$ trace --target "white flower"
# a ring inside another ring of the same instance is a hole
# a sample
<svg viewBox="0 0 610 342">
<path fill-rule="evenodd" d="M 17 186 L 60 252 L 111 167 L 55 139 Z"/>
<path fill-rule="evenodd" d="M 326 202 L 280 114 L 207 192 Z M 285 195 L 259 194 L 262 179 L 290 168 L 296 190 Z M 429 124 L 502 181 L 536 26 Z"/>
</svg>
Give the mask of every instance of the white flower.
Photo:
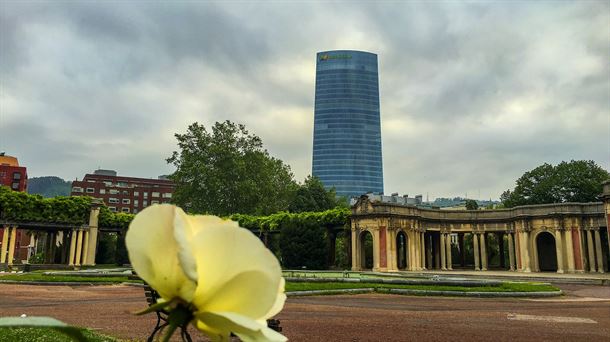
<svg viewBox="0 0 610 342">
<path fill-rule="evenodd" d="M 159 293 L 165 302 L 184 302 L 193 312 L 193 324 L 215 341 L 227 341 L 232 331 L 244 341 L 286 341 L 285 337 L 266 326 L 266 320 L 281 311 L 285 301 L 284 284 L 279 263 L 275 257 L 256 236 L 233 221 L 202 215 L 190 216 L 178 207 L 170 205 L 152 205 L 135 216 L 126 235 L 126 244 L 130 260 L 137 274 Z"/>
</svg>

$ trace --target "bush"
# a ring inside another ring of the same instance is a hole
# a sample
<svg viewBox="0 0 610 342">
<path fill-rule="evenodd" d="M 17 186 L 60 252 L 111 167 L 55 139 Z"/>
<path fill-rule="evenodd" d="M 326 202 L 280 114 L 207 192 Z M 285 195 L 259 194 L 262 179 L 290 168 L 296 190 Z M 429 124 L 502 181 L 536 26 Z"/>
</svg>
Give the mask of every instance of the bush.
<svg viewBox="0 0 610 342">
<path fill-rule="evenodd" d="M 325 269 L 329 248 L 327 243 L 326 232 L 325 228 L 312 222 L 303 221 L 299 222 L 295 221 L 285 223 L 280 235 L 280 245 L 282 265 L 286 268 L 298 268 L 305 267 L 308 269 Z"/>
</svg>

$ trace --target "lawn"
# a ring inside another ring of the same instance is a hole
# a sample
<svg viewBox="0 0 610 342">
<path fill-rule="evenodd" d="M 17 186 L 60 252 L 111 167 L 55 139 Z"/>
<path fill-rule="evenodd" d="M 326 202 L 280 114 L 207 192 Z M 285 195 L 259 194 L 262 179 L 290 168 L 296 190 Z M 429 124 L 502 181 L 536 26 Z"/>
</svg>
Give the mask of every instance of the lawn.
<svg viewBox="0 0 610 342">
<path fill-rule="evenodd" d="M 13 342 L 17 341 L 40 342 L 47 342 L 51 341 L 56 342 L 73 342 L 74 340 L 62 333 L 50 328 L 0 328 L 0 342 Z M 87 329 L 83 329 L 81 330 L 87 341 L 96 342 L 118 342 L 118 340 L 112 337 L 99 334 Z"/>
<path fill-rule="evenodd" d="M 507 282 L 497 286 L 483 286 L 473 287 L 451 286 L 427 285 L 410 285 L 390 284 L 368 283 L 321 283 L 317 282 L 313 283 L 304 282 L 292 283 L 286 283 L 286 292 L 297 291 L 322 290 L 349 289 L 368 288 L 387 288 L 406 289 L 419 290 L 442 291 L 469 292 L 529 292 L 552 291 L 559 291 L 559 289 L 549 284 L 533 283 L 517 283 Z"/>
<path fill-rule="evenodd" d="M 127 275 L 123 276 L 118 275 L 114 277 L 97 277 L 93 275 L 91 276 L 80 276 L 58 275 L 50 275 L 39 273 L 22 273 L 18 274 L 14 273 L 12 274 L 0 275 L 0 280 L 26 281 L 49 282 L 73 282 L 104 283 L 120 283 L 129 281 L 134 282 L 136 280 L 129 280 Z"/>
<path fill-rule="evenodd" d="M 493 286 L 478 286 L 474 287 L 441 285 L 418 285 L 369 283 L 365 282 L 360 283 L 326 282 L 286 282 L 286 292 L 298 291 L 319 290 L 352 289 L 365 288 L 387 288 L 442 291 L 471 292 L 529 292 L 552 291 L 559 291 L 559 289 L 551 285 L 542 283 L 527 283 L 505 282 L 499 285 Z M 0 280 L 28 281 L 51 282 L 71 282 L 104 283 L 140 282 L 140 280 L 133 280 L 125 276 L 105 277 L 87 276 L 53 275 L 34 273 L 25 273 L 21 274 L 12 274 L 0 275 Z"/>
</svg>

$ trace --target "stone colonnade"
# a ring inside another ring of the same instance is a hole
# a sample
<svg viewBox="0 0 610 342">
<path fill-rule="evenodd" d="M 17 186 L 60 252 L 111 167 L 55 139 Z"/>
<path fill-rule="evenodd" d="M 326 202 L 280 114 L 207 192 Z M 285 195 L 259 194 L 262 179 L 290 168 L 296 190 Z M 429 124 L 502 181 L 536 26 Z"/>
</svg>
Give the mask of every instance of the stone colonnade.
<svg viewBox="0 0 610 342">
<path fill-rule="evenodd" d="M 373 244 L 373 271 L 394 271 L 405 270 L 416 271 L 430 269 L 451 270 L 457 267 L 485 271 L 491 268 L 523 272 L 551 271 L 561 273 L 597 272 L 602 273 L 608 270 L 610 244 L 608 234 L 606 216 L 610 221 L 610 215 L 604 214 L 604 203 L 573 203 L 527 206 L 508 209 L 472 211 L 450 211 L 427 209 L 382 202 L 372 202 L 364 195 L 352 209 L 352 270 L 361 270 L 369 268 L 364 263 L 367 251 L 363 248 L 364 238 L 370 234 Z M 467 235 L 470 240 L 468 253 L 471 264 L 466 265 L 465 258 L 466 252 L 464 240 Z M 406 267 L 400 267 L 398 259 L 407 259 Z M 403 233 L 407 243 L 402 247 L 402 240 L 398 235 Z M 490 265 L 492 252 L 497 263 Z"/>
<path fill-rule="evenodd" d="M 5 264 L 10 267 L 14 265 L 14 256 L 16 236 L 17 229 L 31 230 L 30 244 L 34 246 L 38 245 L 39 238 L 45 234 L 45 243 L 43 247 L 45 258 L 44 263 L 54 263 L 56 251 L 58 244 L 63 247 L 62 254 L 59 258 L 61 262 L 65 262 L 70 266 L 77 267 L 85 265 L 90 266 L 95 264 L 95 260 L 98 238 L 98 227 L 99 205 L 94 205 L 90 211 L 89 224 L 86 226 L 75 228 L 56 227 L 56 228 L 43 227 L 38 227 L 34 224 L 29 224 L 23 227 L 16 225 L 5 226 L 2 240 L 0 242 L 0 264 Z M 69 238 L 69 250 L 67 243 Z"/>
</svg>

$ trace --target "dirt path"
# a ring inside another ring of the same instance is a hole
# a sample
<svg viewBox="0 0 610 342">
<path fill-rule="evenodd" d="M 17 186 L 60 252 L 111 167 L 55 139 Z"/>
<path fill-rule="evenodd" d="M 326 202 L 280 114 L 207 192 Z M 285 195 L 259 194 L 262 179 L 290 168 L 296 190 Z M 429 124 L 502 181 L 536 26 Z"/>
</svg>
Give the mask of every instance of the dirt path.
<svg viewBox="0 0 610 342">
<path fill-rule="evenodd" d="M 568 295 L 560 299 L 478 299 L 435 297 L 418 297 L 376 294 L 290 298 L 279 316 L 285 335 L 293 341 L 453 341 L 459 340 L 480 341 L 610 341 L 610 287 L 563 286 Z M 83 326 L 125 339 L 145 340 L 154 325 L 154 316 L 136 316 L 131 313 L 146 306 L 142 288 L 123 286 L 41 286 L 0 284 L 0 316 L 14 316 L 23 314 L 52 316 L 74 325 Z"/>
</svg>

